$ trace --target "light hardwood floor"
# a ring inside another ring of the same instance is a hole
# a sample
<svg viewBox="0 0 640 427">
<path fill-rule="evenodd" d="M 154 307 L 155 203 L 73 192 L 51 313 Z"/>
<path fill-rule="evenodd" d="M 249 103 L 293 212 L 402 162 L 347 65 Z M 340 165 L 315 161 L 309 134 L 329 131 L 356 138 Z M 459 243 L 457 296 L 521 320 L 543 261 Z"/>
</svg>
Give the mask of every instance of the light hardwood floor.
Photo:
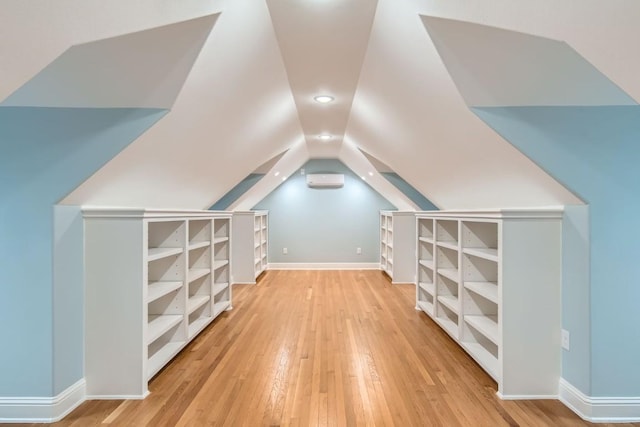
<svg viewBox="0 0 640 427">
<path fill-rule="evenodd" d="M 234 310 L 225 313 L 212 324 L 150 383 L 151 395 L 143 401 L 87 401 L 56 426 L 206 426 L 210 425 L 251 426 L 268 425 L 317 426 L 380 425 L 397 426 L 589 426 L 558 401 L 501 401 L 495 396 L 496 384 L 437 326 L 425 314 L 414 310 L 414 285 L 392 285 L 380 271 L 268 271 L 256 286 L 246 285 L 234 286 Z"/>
</svg>

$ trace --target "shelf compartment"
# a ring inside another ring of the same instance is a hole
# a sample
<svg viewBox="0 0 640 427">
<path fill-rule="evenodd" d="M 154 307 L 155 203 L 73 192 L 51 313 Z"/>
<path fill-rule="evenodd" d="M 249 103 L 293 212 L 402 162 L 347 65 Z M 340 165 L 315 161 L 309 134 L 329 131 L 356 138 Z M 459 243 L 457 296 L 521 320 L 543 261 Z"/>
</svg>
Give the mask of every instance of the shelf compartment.
<svg viewBox="0 0 640 427">
<path fill-rule="evenodd" d="M 229 283 L 215 283 L 213 287 L 213 295 L 216 296 L 221 292 L 225 290 L 229 287 Z"/>
<path fill-rule="evenodd" d="M 150 379 L 160 371 L 166 364 L 169 361 L 178 354 L 185 344 L 185 342 L 181 341 L 179 342 L 168 342 L 163 345 L 150 356 L 147 362 L 147 379 Z"/>
<path fill-rule="evenodd" d="M 220 237 L 230 237 L 230 227 L 229 229 L 230 222 L 228 218 L 219 218 L 221 219 L 216 218 L 214 221 L 214 240 Z"/>
<path fill-rule="evenodd" d="M 422 261 L 418 263 L 417 279 L 418 283 L 432 284 L 436 282 L 434 282 L 434 278 L 433 263 L 428 261 L 426 261 L 424 265 Z"/>
<path fill-rule="evenodd" d="M 222 260 L 218 260 L 214 261 L 214 265 L 212 269 L 217 270 L 224 266 L 228 264 L 230 262 L 226 259 Z"/>
<path fill-rule="evenodd" d="M 486 282 L 464 281 L 464 288 L 496 304 L 498 303 L 499 299 L 498 291 L 498 287 L 496 282 Z"/>
<path fill-rule="evenodd" d="M 230 307 L 230 301 L 226 300 L 222 300 L 224 301 L 217 302 L 214 304 L 213 315 L 214 319 L 216 317 L 226 310 Z"/>
<path fill-rule="evenodd" d="M 158 260 L 175 255 L 179 255 L 183 252 L 183 248 L 179 247 L 151 247 L 148 249 L 147 260 L 149 262 Z"/>
<path fill-rule="evenodd" d="M 147 224 L 147 246 L 148 250 L 147 257 L 147 261 L 152 261 L 173 255 L 179 254 L 183 252 L 186 244 L 186 225 L 185 221 L 149 221 Z"/>
<path fill-rule="evenodd" d="M 433 243 L 434 234 L 433 231 L 433 219 L 429 218 L 418 218 L 417 223 L 418 232 L 418 236 L 425 241 Z"/>
<path fill-rule="evenodd" d="M 432 283 L 418 282 L 418 287 L 428 294 L 432 296 L 433 298 L 435 295 L 435 285 Z"/>
<path fill-rule="evenodd" d="M 186 255 L 183 251 L 179 254 L 157 259 L 147 263 L 147 279 L 149 283 L 160 281 L 186 281 L 184 266 Z"/>
<path fill-rule="evenodd" d="M 436 234 L 436 242 L 454 242 L 457 246 L 458 238 L 458 220 L 446 220 L 436 219 L 435 224 L 436 222 L 435 236 Z"/>
<path fill-rule="evenodd" d="M 499 334 L 498 321 L 497 316 L 468 315 L 467 315 L 464 316 L 464 321 L 487 338 L 496 345 L 499 345 Z"/>
<path fill-rule="evenodd" d="M 435 284 L 431 283 L 418 282 L 418 285 L 416 289 L 416 303 L 417 307 L 424 311 L 432 317 L 433 317 L 434 313 Z"/>
<path fill-rule="evenodd" d="M 458 340 L 458 327 L 457 322 L 447 317 L 440 316 L 435 318 L 436 322 L 450 335 L 455 339 L 453 340 Z"/>
<path fill-rule="evenodd" d="M 438 302 L 455 314 L 458 315 L 459 313 L 459 302 L 457 297 L 450 295 L 439 295 L 437 298 Z"/>
<path fill-rule="evenodd" d="M 461 345 L 471 356 L 495 381 L 500 382 L 499 375 L 499 363 L 497 357 L 493 355 L 490 351 L 481 344 L 476 342 L 462 342 Z"/>
<path fill-rule="evenodd" d="M 228 260 L 229 258 L 229 246 L 228 242 L 225 243 L 213 246 L 214 250 L 214 260 Z"/>
<path fill-rule="evenodd" d="M 195 336 L 205 328 L 213 319 L 213 317 L 201 317 L 189 323 L 188 334 L 190 338 Z"/>
<path fill-rule="evenodd" d="M 498 246 L 499 228 L 497 222 L 467 221 L 462 221 L 461 229 L 462 231 L 462 245 L 465 252 L 471 254 L 498 262 Z"/>
<path fill-rule="evenodd" d="M 463 278 L 463 282 L 489 282 L 498 283 L 498 263 L 490 260 L 465 253 L 464 252 L 462 258 Z"/>
<path fill-rule="evenodd" d="M 147 344 L 150 344 L 159 338 L 181 322 L 183 319 L 183 315 L 149 315 L 148 318 Z"/>
<path fill-rule="evenodd" d="M 433 244 L 430 242 L 426 242 L 422 240 L 419 240 L 418 243 L 417 247 L 417 251 L 418 259 L 423 260 L 432 260 L 434 259 L 433 252 Z"/>
<path fill-rule="evenodd" d="M 202 241 L 194 242 L 190 243 L 188 248 L 190 251 L 210 246 L 210 244 L 211 242 L 207 240 L 208 241 Z"/>
<path fill-rule="evenodd" d="M 418 261 L 420 265 L 433 271 L 434 269 L 434 265 L 433 260 L 426 260 L 422 259 Z"/>
<path fill-rule="evenodd" d="M 458 252 L 449 248 L 437 246 L 436 249 L 436 258 L 437 272 L 441 275 L 457 283 L 459 280 Z"/>
<path fill-rule="evenodd" d="M 190 219 L 188 223 L 189 246 L 198 244 L 205 241 L 209 243 L 211 240 L 211 219 Z"/>
<path fill-rule="evenodd" d="M 183 281 L 155 281 L 148 284 L 147 294 L 147 298 L 146 302 L 149 303 L 154 301 L 165 296 L 166 295 L 179 289 L 183 286 Z"/>
<path fill-rule="evenodd" d="M 442 247 L 457 251 L 458 249 L 458 243 L 456 242 L 443 241 L 439 241 L 435 243 L 437 244 L 435 245 Z"/>
<path fill-rule="evenodd" d="M 491 248 L 464 248 L 463 253 L 474 256 L 495 262 L 498 262 L 499 258 L 498 257 L 498 250 Z"/>
<path fill-rule="evenodd" d="M 457 283 L 458 281 L 458 271 L 457 269 L 449 268 L 438 268 L 437 273 L 447 278 L 448 279 Z"/>
<path fill-rule="evenodd" d="M 189 281 L 190 283 L 205 276 L 211 272 L 211 269 L 207 268 L 194 268 L 189 270 Z"/>
<path fill-rule="evenodd" d="M 188 299 L 187 313 L 190 314 L 197 310 L 210 301 L 210 296 L 208 295 L 195 295 L 191 297 Z"/>
<path fill-rule="evenodd" d="M 419 308 L 430 316 L 433 316 L 433 303 L 429 302 L 425 300 L 418 300 L 417 303 L 418 308 Z"/>
</svg>

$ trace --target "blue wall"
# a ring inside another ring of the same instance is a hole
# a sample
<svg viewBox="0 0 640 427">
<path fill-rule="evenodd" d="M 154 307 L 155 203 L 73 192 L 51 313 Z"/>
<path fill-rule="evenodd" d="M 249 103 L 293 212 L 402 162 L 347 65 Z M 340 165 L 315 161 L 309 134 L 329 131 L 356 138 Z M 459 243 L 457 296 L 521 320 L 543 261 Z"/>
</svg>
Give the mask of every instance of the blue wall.
<svg viewBox="0 0 640 427">
<path fill-rule="evenodd" d="M 258 182 L 265 174 L 250 174 L 235 186 L 221 198 L 210 207 L 210 210 L 225 210 L 235 201 Z"/>
<path fill-rule="evenodd" d="M 0 397 L 31 396 L 54 396 L 83 377 L 82 354 L 83 342 L 82 329 L 83 307 L 63 299 L 53 300 L 53 249 L 54 245 L 53 206 L 164 115 L 167 110 L 149 109 L 93 109 L 10 107 L 0 107 L 0 258 L 2 265 L 0 292 L 0 336 L 3 340 L 0 355 Z M 82 301 L 82 295 L 77 295 L 77 284 L 57 283 L 56 293 L 73 295 L 73 302 Z M 56 317 L 61 323 L 54 334 L 54 314 L 55 310 L 67 310 L 63 317 Z M 71 234 L 77 233 L 77 220 L 72 217 L 66 222 Z M 53 370 L 54 348 L 57 348 L 55 383 Z M 76 327 L 68 328 L 62 326 L 76 323 Z"/>
<path fill-rule="evenodd" d="M 590 328 L 591 344 L 591 390 L 581 390 L 590 396 L 640 396 L 640 312 L 638 305 L 640 298 L 640 228 L 638 217 L 640 210 L 640 106 L 604 106 L 597 107 L 477 107 L 472 110 L 505 138 L 559 181 L 589 204 L 590 262 L 590 324 L 583 324 L 582 328 Z M 563 289 L 564 317 L 581 318 L 584 310 L 584 297 L 574 301 L 566 297 L 577 289 Z M 572 344 L 572 350 L 564 354 L 563 377 L 574 358 L 580 358 Z M 565 378 L 570 382 L 579 381 L 574 378 Z"/>
<path fill-rule="evenodd" d="M 381 175 L 383 176 L 411 200 L 423 210 L 438 210 L 438 208 L 428 199 L 395 172 L 382 172 Z"/>
<path fill-rule="evenodd" d="M 297 173 L 292 176 L 253 208 L 269 210 L 269 263 L 328 263 L 343 262 L 348 263 L 379 262 L 379 210 L 396 208 L 338 160 L 326 159 L 314 159 L 307 162 L 303 167 L 307 173 L 341 173 L 345 175 L 344 187 L 337 189 L 313 189 L 306 186 L 306 176 Z M 356 255 L 356 247 L 362 248 L 362 255 Z M 288 250 L 288 255 L 283 255 L 282 250 L 285 246 Z"/>
</svg>

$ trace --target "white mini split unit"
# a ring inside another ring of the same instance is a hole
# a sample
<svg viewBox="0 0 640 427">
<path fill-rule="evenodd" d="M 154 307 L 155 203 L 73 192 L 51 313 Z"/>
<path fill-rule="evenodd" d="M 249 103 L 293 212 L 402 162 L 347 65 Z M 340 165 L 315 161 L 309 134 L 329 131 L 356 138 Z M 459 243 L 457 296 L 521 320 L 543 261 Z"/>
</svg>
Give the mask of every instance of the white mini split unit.
<svg viewBox="0 0 640 427">
<path fill-rule="evenodd" d="M 313 188 L 338 188 L 343 187 L 344 183 L 344 174 L 306 174 L 306 180 L 308 187 Z"/>
</svg>

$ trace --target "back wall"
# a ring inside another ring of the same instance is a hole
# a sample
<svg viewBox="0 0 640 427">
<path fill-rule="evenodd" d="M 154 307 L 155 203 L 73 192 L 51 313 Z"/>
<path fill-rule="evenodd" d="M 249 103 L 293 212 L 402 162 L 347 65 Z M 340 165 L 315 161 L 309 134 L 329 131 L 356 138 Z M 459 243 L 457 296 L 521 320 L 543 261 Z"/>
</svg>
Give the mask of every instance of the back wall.
<svg viewBox="0 0 640 427">
<path fill-rule="evenodd" d="M 253 208 L 269 211 L 269 263 L 379 263 L 379 211 L 396 208 L 368 185 L 341 162 L 334 159 L 311 159 L 294 175 L 289 177 L 275 190 Z M 342 173 L 345 177 L 344 187 L 335 189 L 317 189 L 306 187 L 306 175 L 310 173 Z M 283 248 L 287 248 L 288 253 L 283 255 Z M 361 254 L 357 254 L 357 248 L 361 248 Z"/>
</svg>

